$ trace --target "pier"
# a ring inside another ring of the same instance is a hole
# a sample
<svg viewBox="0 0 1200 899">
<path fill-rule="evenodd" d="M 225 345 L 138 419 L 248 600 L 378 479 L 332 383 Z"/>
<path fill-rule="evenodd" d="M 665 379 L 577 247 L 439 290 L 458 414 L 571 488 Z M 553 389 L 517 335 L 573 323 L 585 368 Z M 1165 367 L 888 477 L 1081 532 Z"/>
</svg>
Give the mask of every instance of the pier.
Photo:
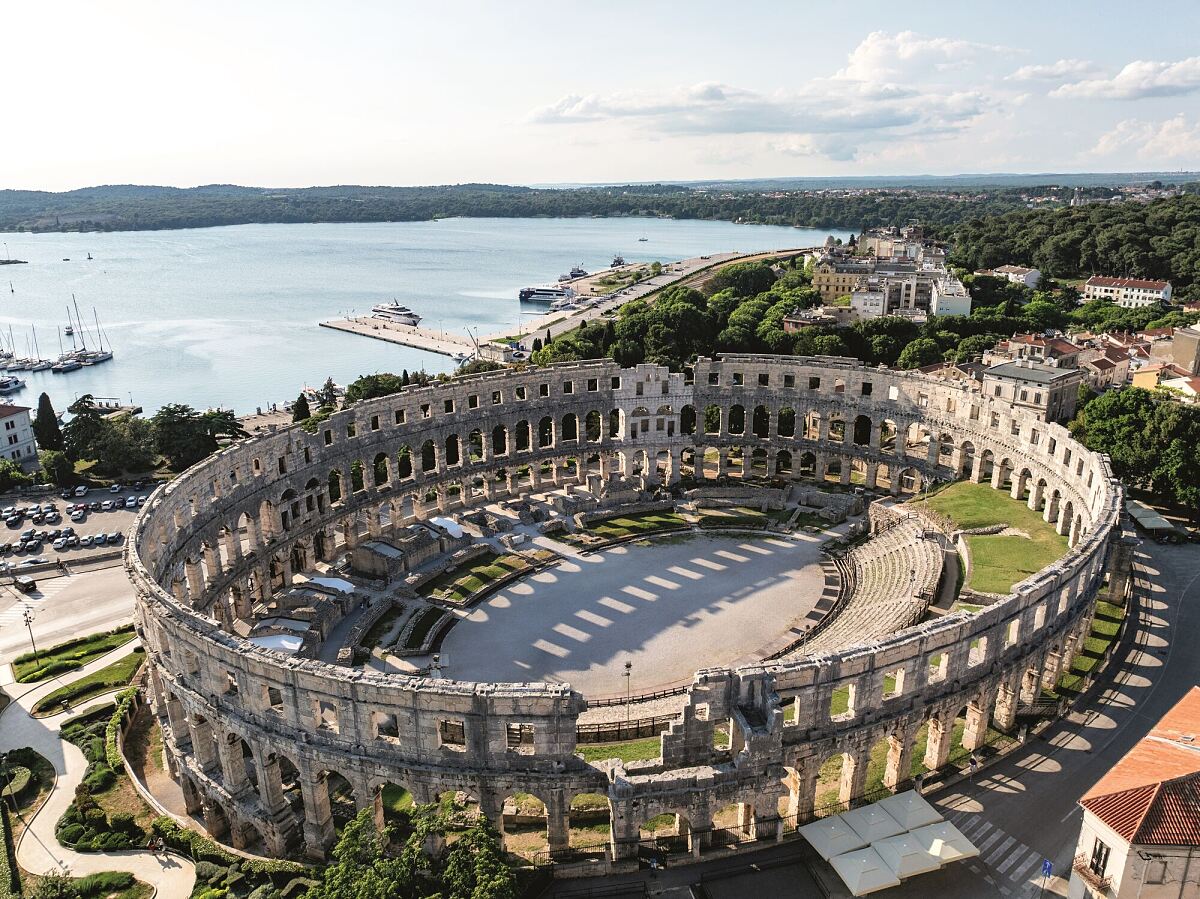
<svg viewBox="0 0 1200 899">
<path fill-rule="evenodd" d="M 320 322 L 319 326 L 449 356 L 464 354 L 475 355 L 475 346 L 469 339 L 446 331 L 438 331 L 391 322 L 369 316 L 362 316 L 353 318 Z"/>
</svg>

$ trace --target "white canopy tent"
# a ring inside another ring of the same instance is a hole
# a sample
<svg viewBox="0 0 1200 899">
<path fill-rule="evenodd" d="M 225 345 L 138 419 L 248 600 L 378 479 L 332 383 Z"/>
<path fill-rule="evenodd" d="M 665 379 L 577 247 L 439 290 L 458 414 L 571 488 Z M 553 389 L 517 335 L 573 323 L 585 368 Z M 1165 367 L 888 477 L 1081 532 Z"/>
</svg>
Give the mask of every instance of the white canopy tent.
<svg viewBox="0 0 1200 899">
<path fill-rule="evenodd" d="M 940 857 L 926 850 L 922 842 L 909 833 L 904 833 L 873 843 L 871 848 L 875 850 L 884 862 L 897 877 L 903 879 L 934 871 L 941 867 Z"/>
<path fill-rule="evenodd" d="M 906 830 L 911 831 L 941 821 L 942 817 L 934 807 L 915 791 L 911 790 L 888 796 L 880 800 L 877 805 L 881 807 Z"/>
<path fill-rule="evenodd" d="M 900 881 L 873 848 L 868 847 L 854 850 L 832 858 L 828 861 L 854 896 L 860 896 L 901 885 Z"/>
<path fill-rule="evenodd" d="M 920 828 L 912 832 L 911 836 L 918 841 L 929 853 L 938 857 L 943 864 L 979 856 L 980 852 L 953 824 L 943 821 Z"/>
<path fill-rule="evenodd" d="M 829 861 L 835 856 L 866 847 L 868 843 L 853 829 L 846 824 L 840 815 L 816 820 L 799 828 L 799 832 L 813 847 L 824 860 Z"/>
<path fill-rule="evenodd" d="M 865 844 L 888 838 L 904 832 L 906 828 L 902 825 L 878 804 L 872 804 L 853 809 L 844 813 L 840 816 L 862 839 Z"/>
</svg>

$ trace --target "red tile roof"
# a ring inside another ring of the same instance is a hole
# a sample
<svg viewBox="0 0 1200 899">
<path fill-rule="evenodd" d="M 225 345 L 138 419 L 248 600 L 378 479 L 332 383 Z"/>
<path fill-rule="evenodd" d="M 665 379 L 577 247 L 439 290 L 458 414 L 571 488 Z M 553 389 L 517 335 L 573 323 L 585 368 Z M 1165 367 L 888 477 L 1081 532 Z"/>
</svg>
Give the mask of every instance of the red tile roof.
<svg viewBox="0 0 1200 899">
<path fill-rule="evenodd" d="M 1091 276 L 1084 286 L 1092 286 L 1122 288 L 1141 288 L 1161 291 L 1170 286 L 1169 282 L 1163 281 L 1128 278 L 1120 278 L 1104 276 Z"/>
<path fill-rule="evenodd" d="M 1200 687 L 1193 687 L 1158 723 L 1151 731 L 1082 797 L 1079 803 L 1132 845 L 1200 845 L 1200 745 L 1196 741 L 1200 728 Z"/>
</svg>

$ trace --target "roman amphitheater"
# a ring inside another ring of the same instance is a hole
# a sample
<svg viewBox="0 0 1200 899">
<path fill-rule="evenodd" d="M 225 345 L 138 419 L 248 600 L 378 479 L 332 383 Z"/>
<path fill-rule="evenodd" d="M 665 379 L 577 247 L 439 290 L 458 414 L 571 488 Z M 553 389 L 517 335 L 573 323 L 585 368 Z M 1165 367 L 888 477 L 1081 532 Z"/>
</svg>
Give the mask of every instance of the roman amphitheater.
<svg viewBox="0 0 1200 899">
<path fill-rule="evenodd" d="M 625 369 L 603 360 L 463 377 L 355 405 L 308 431 L 294 426 L 237 443 L 158 490 L 139 518 L 124 561 L 137 591 L 137 627 L 148 652 L 150 701 L 162 724 L 169 770 L 189 811 L 218 839 L 252 852 L 324 858 L 342 814 L 372 807 L 381 823 L 401 796 L 428 803 L 449 793 L 514 839 L 525 827 L 540 831 L 548 858 L 603 871 L 630 864 L 648 844 L 699 858 L 729 840 L 776 840 L 827 809 L 819 782 L 830 759 L 841 759 L 831 787 L 837 808 L 867 800 L 871 749 L 885 744 L 883 789 L 905 789 L 917 762 L 936 774 L 955 751 L 980 749 L 990 729 L 1011 733 L 1020 710 L 1066 669 L 1088 633 L 1116 530 L 1122 494 L 1105 458 L 1087 451 L 1062 428 L 957 383 L 838 358 L 728 355 L 676 374 L 654 364 Z M 935 483 L 962 479 L 989 485 L 1041 512 L 1069 547 L 1064 556 L 978 608 L 930 615 L 956 534 L 905 499 Z M 520 561 L 476 600 L 422 588 L 479 554 L 482 545 Z M 616 514 L 662 516 L 666 535 L 591 546 L 588 524 Z M 726 512 L 731 504 L 754 505 L 769 526 L 759 534 L 698 530 L 682 512 Z M 657 758 L 603 759 L 605 742 L 656 739 Z M 592 821 L 590 846 L 576 846 L 577 820 Z"/>
</svg>

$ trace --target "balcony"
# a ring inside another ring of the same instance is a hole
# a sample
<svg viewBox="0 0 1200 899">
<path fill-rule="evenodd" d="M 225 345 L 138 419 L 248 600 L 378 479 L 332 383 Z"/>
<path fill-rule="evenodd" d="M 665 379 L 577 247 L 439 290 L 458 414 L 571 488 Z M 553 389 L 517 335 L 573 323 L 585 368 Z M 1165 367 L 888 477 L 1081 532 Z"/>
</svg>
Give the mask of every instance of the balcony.
<svg viewBox="0 0 1200 899">
<path fill-rule="evenodd" d="M 1077 855 L 1073 863 L 1073 870 L 1087 886 L 1097 893 L 1105 894 L 1111 885 L 1111 878 L 1097 874 L 1091 867 L 1089 859 L 1083 855 Z"/>
</svg>

